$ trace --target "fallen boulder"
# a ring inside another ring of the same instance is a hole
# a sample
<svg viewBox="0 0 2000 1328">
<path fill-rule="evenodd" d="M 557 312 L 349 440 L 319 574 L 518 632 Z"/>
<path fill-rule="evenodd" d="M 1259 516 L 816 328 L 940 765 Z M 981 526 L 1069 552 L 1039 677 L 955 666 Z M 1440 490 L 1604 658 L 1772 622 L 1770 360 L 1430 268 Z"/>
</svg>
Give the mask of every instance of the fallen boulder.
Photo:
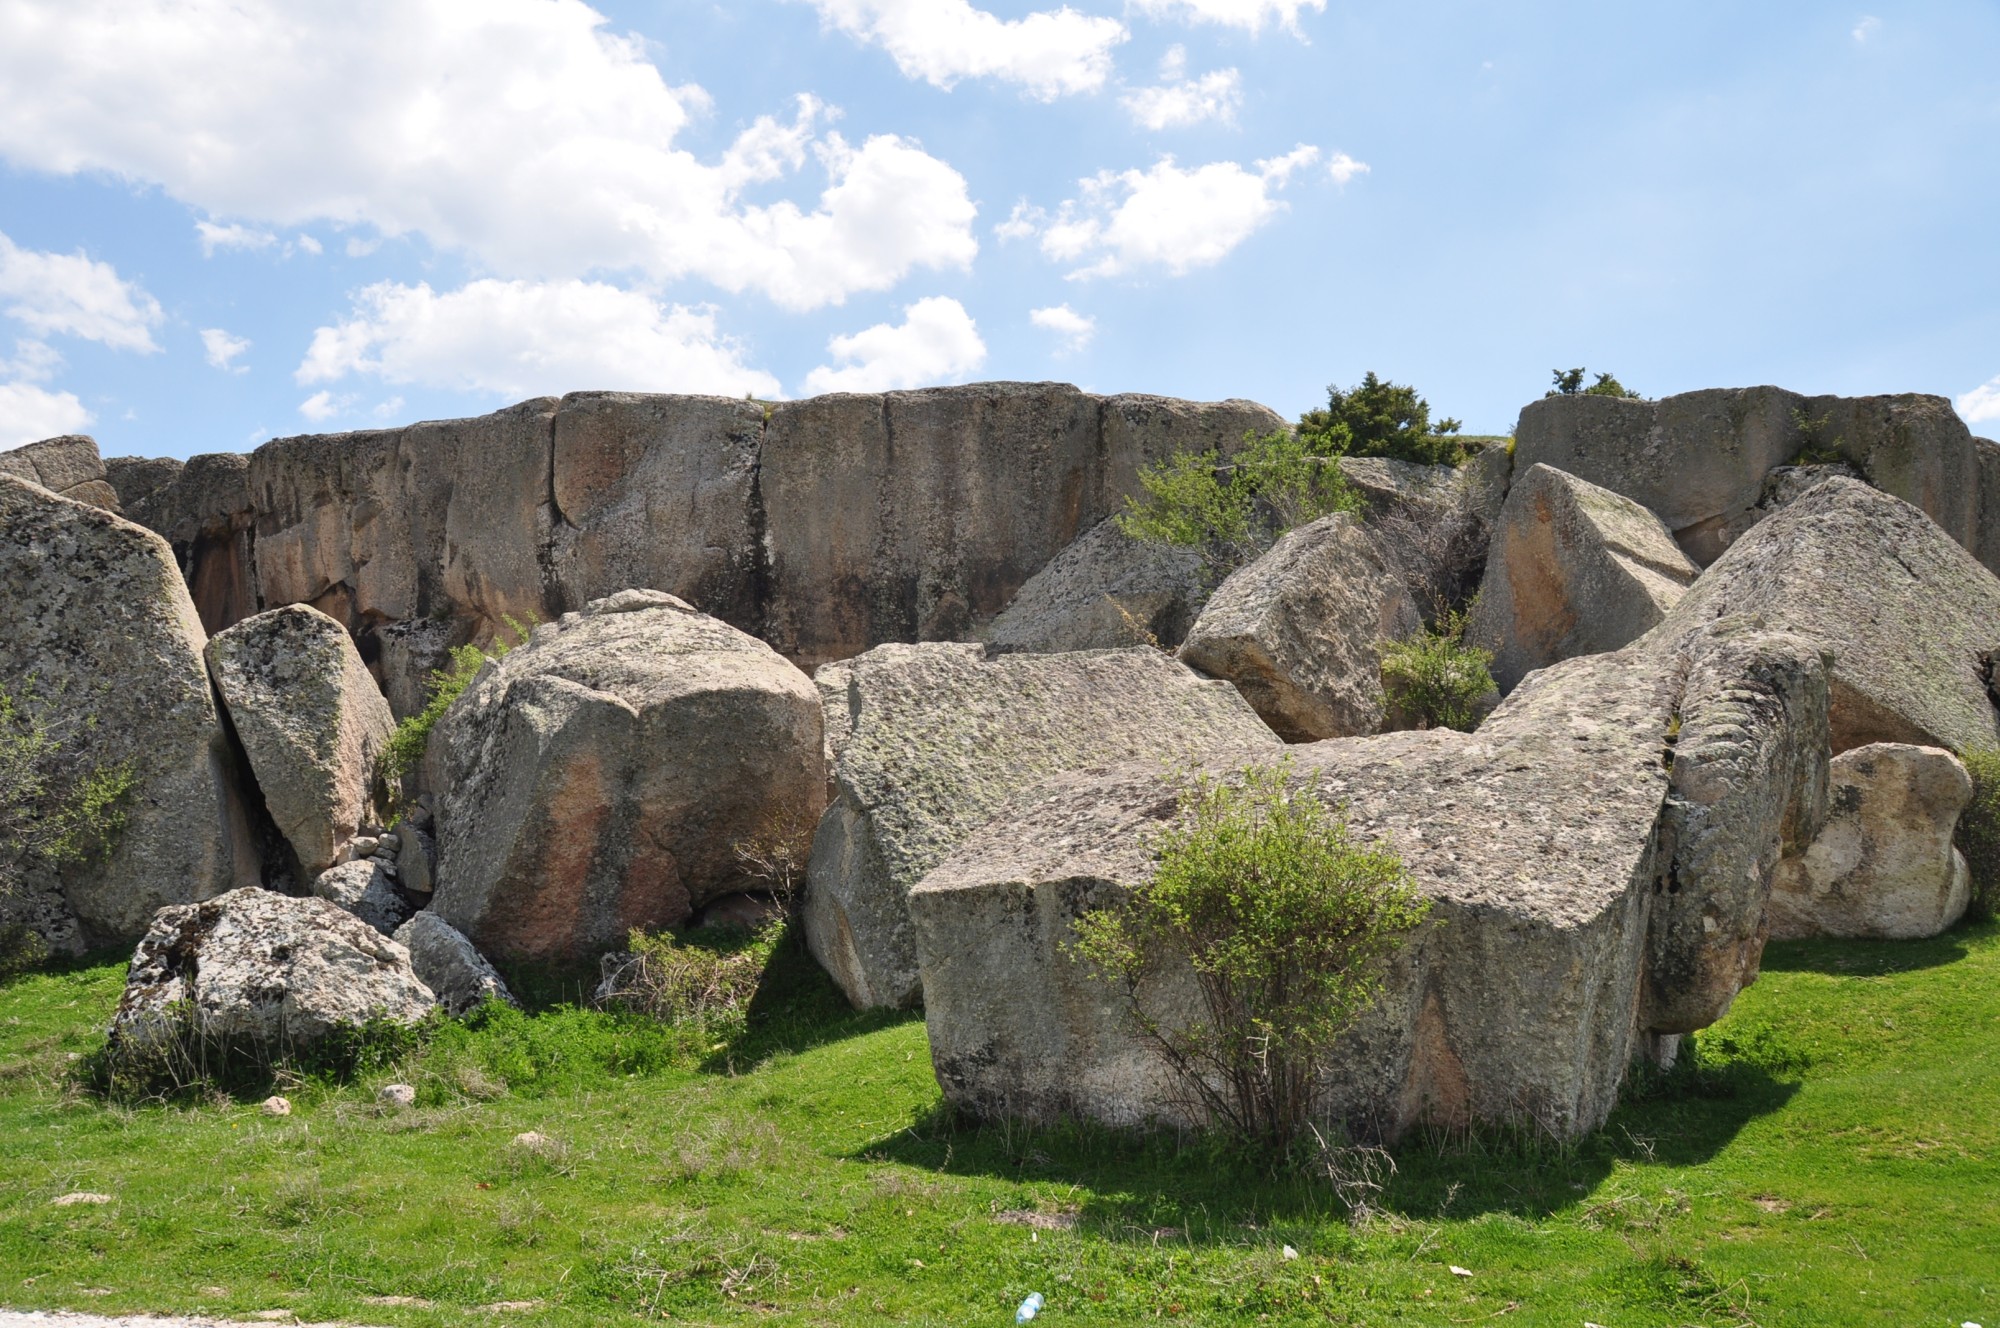
<svg viewBox="0 0 2000 1328">
<path fill-rule="evenodd" d="M 820 699 L 810 680 L 764 644 L 662 592 L 632 589 L 536 628 L 529 642 L 486 667 L 439 723 L 430 742 L 446 773 L 436 815 L 438 858 L 433 910 L 489 955 L 578 958 L 623 945 L 630 929 L 676 926 L 707 900 L 745 887 L 745 871 L 734 850 L 775 821 L 814 818 L 825 800 Z"/>
<path fill-rule="evenodd" d="M 1204 679 L 1166 655 L 1150 649 L 990 657 L 976 644 L 883 645 L 849 662 L 821 668 L 816 680 L 825 702 L 834 795 L 813 841 L 803 919 L 811 951 L 856 1006 L 908 1006 L 920 998 L 916 948 L 905 902 L 911 887 L 1014 795 L 1054 774 L 1132 760 L 1185 761 L 1218 747 L 1275 748 L 1279 744 L 1230 686 Z"/>
<path fill-rule="evenodd" d="M 1335 513 L 1285 534 L 1267 554 L 1229 576 L 1209 600 L 1178 653 L 1184 663 L 1233 683 L 1259 715 L 1284 739 L 1295 742 L 1378 732 L 1384 725 L 1386 706 L 1380 671 L 1380 642 L 1406 638 L 1423 625 L 1402 571 L 1389 560 L 1361 522 L 1348 513 Z"/>
<path fill-rule="evenodd" d="M 213 637 L 205 648 L 208 667 L 273 820 L 291 846 L 305 876 L 316 876 L 334 864 L 341 849 L 376 808 L 377 762 L 396 725 L 391 712 L 343 626 L 308 605 L 292 605 L 253 616 Z"/>
<path fill-rule="evenodd" d="M 338 864 L 320 873 L 312 882 L 311 893 L 353 915 L 385 935 L 393 935 L 415 910 L 398 891 L 395 883 L 381 864 L 371 859 L 359 859 Z"/>
<path fill-rule="evenodd" d="M 64 865 L 60 873 L 64 894 L 92 944 L 128 941 L 142 934 L 160 907 L 209 897 L 259 879 L 259 860 L 237 790 L 235 764 L 202 658 L 205 636 L 167 546 L 158 536 L 103 510 L 56 496 L 35 484 L 0 475 L 0 679 L 21 705 L 40 704 L 67 724 L 66 761 L 78 772 L 126 768 L 133 784 L 122 804 L 124 826 L 102 860 Z"/>
<path fill-rule="evenodd" d="M 1960 919 L 1970 900 L 1968 863 L 1953 845 L 1953 830 L 1974 789 L 1964 766 L 1951 753 L 1934 748 L 1885 743 L 1854 748 L 1833 759 L 1830 771 L 1830 815 L 1816 839 L 1780 865 L 1770 899 L 1771 933 L 1776 940 L 1825 936 L 1874 939 L 1908 939 L 1935 936 Z"/>
<path fill-rule="evenodd" d="M 991 626 L 986 640 L 995 650 L 1046 653 L 1152 645 L 1172 649 L 1182 643 L 1207 590 L 1204 555 L 1197 549 L 1134 539 L 1121 531 L 1114 517 L 1098 523 L 1032 576 Z"/>
<path fill-rule="evenodd" d="M 325 900 L 284 896 L 246 887 L 204 902 L 163 908 L 153 920 L 133 956 L 125 989 L 111 1022 L 107 1051 L 120 1070 L 144 1074 L 176 1069 L 176 1059 L 199 1048 L 250 1057 L 264 1065 L 308 1051 L 331 1036 L 379 1020 L 413 1024 L 434 1007 L 433 993 L 414 975 L 406 949 Z"/>
<path fill-rule="evenodd" d="M 426 911 L 414 914 L 394 932 L 394 940 L 407 949 L 414 974 L 429 988 L 447 1013 L 459 1017 L 492 999 L 508 1004 L 516 1003 L 500 974 L 463 935 L 432 912 Z"/>
<path fill-rule="evenodd" d="M 1538 463 L 1514 478 L 1490 545 L 1484 578 L 1466 629 L 1467 642 L 1493 652 L 1491 671 L 1502 692 L 1511 690 L 1526 674 L 1562 659 L 1621 649 L 1658 624 L 1700 573 L 1657 516 L 1626 497 Z"/>
</svg>

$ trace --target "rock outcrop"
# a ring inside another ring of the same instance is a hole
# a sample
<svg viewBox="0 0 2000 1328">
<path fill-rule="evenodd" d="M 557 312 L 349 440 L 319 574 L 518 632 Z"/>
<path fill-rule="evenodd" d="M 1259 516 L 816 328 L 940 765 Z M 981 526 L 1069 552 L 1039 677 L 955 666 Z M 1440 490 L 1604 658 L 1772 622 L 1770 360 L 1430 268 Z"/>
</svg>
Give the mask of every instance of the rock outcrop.
<svg viewBox="0 0 2000 1328">
<path fill-rule="evenodd" d="M 399 892 L 395 883 L 380 863 L 367 859 L 356 859 L 330 868 L 319 874 L 312 882 L 311 893 L 361 920 L 385 935 L 394 935 L 416 910 Z"/>
<path fill-rule="evenodd" d="M 1971 895 L 1966 859 L 1953 847 L 1953 829 L 1974 792 L 1964 765 L 1942 749 L 1883 743 L 1847 750 L 1831 762 L 1828 820 L 1810 846 L 1781 863 L 1770 898 L 1771 932 L 1776 940 L 1825 936 L 1876 939 L 1909 939 L 1937 935 L 1964 915 Z"/>
<path fill-rule="evenodd" d="M 835 795 L 814 839 L 803 919 L 811 951 L 857 1006 L 906 1006 L 920 997 L 916 951 L 905 900 L 912 886 L 1015 794 L 1052 775 L 1124 761 L 1183 762 L 1219 747 L 1271 749 L 1279 743 L 1227 684 L 1206 681 L 1169 657 L 1148 648 L 1049 655 L 1007 654 L 988 658 L 977 645 L 884 645 L 844 664 L 822 667 L 816 680 L 825 702 Z"/>
<path fill-rule="evenodd" d="M 492 999 L 509 1004 L 516 1003 L 501 976 L 464 935 L 430 911 L 417 913 L 395 931 L 394 940 L 407 949 L 414 974 L 433 992 L 446 1013 L 461 1016 Z"/>
<path fill-rule="evenodd" d="M 1207 590 L 1204 556 L 1196 549 L 1137 540 L 1124 534 L 1111 517 L 1091 528 L 1029 579 L 991 626 L 985 640 L 996 650 L 1048 653 L 1154 645 L 1171 650 L 1183 642 Z"/>
<path fill-rule="evenodd" d="M 1384 725 L 1386 706 L 1380 671 L 1380 642 L 1404 639 L 1421 628 L 1422 620 L 1401 568 L 1393 564 L 1364 525 L 1350 514 L 1336 513 L 1285 534 L 1267 554 L 1230 575 L 1210 598 L 1178 653 L 1185 663 L 1233 683 L 1257 712 L 1283 738 L 1295 742 L 1378 732 Z"/>
<path fill-rule="evenodd" d="M 414 975 L 407 950 L 361 921 L 321 899 L 288 897 L 249 887 L 204 902 L 164 908 L 151 922 L 133 957 L 125 990 L 111 1022 L 108 1051 L 116 1065 L 140 1074 L 166 1069 L 195 1042 L 267 1063 L 306 1051 L 330 1036 L 380 1018 L 409 1024 L 423 1018 L 435 1005 L 432 992 Z"/>
<path fill-rule="evenodd" d="M 142 934 L 158 908 L 209 897 L 259 880 L 259 864 L 237 788 L 235 764 L 202 658 L 206 639 L 167 545 L 153 533 L 91 505 L 56 496 L 40 486 L 0 475 L 0 679 L 20 704 L 40 706 L 67 729 L 65 752 L 73 771 L 127 769 L 133 784 L 122 805 L 124 826 L 104 860 L 66 866 L 61 874 L 64 893 L 92 943 L 128 941 Z"/>
<path fill-rule="evenodd" d="M 488 666 L 446 714 L 431 738 L 434 753 L 442 748 L 446 782 L 437 809 L 439 866 L 432 909 L 490 956 L 582 957 L 622 945 L 630 929 L 675 926 L 707 899 L 745 887 L 735 848 L 774 824 L 816 817 L 825 797 L 821 704 L 810 680 L 765 645 L 663 593 L 633 590 L 611 596 L 536 629 L 530 642 Z"/>
<path fill-rule="evenodd" d="M 1833 654 L 1831 742 L 1836 752 L 1881 741 L 1963 749 L 2000 744 L 1986 660 L 2000 645 L 2000 582 L 1915 507 L 1858 481 L 1833 477 L 1822 481 L 1753 528 L 1703 574 L 1655 632 L 1677 637 L 1705 630 L 1712 619 L 1753 614 L 1770 627 L 1810 639 Z"/>
<path fill-rule="evenodd" d="M 117 491 L 106 481 L 106 469 L 94 440 L 88 436 L 70 435 L 45 439 L 0 453 L 0 473 L 36 484 L 56 494 L 115 513 L 121 512 Z"/>
<path fill-rule="evenodd" d="M 104 459 L 104 478 L 113 490 L 123 513 L 129 516 L 132 505 L 176 479 L 186 464 L 177 458 L 124 456 Z"/>
<path fill-rule="evenodd" d="M 1761 517 L 1758 505 L 1767 472 L 1802 457 L 1837 458 L 1852 465 L 1875 487 L 1917 506 L 1964 547 L 1975 550 L 1980 541 L 1980 465 L 1971 436 L 1946 398 L 1915 394 L 1853 398 L 1810 397 L 1773 387 L 1704 390 L 1648 401 L 1581 395 L 1550 397 L 1530 404 L 1522 412 L 1516 432 L 1515 473 L 1539 462 L 1628 496 L 1660 516 L 1695 563 L 1709 565 Z M 2000 520 L 1999 507 L 1987 519 Z"/>
<path fill-rule="evenodd" d="M 1433 903 L 1432 920 L 1392 962 L 1383 999 L 1350 1034 L 1325 1072 L 1333 1106 L 1356 1130 L 1393 1137 L 1415 1122 L 1526 1121 L 1560 1135 L 1592 1129 L 1611 1109 L 1627 1063 L 1699 1005 L 1713 1013 L 1727 985 L 1755 975 L 1739 947 L 1686 938 L 1681 912 L 1661 908 L 1668 891 L 1711 902 L 1719 934 L 1755 933 L 1763 901 L 1735 880 L 1777 854 L 1770 808 L 1797 839 L 1817 827 L 1812 751 L 1823 753 L 1825 663 L 1811 643 L 1724 625 L 1712 637 L 1566 661 L 1534 675 L 1473 736 L 1438 730 L 1321 742 L 1289 749 L 1292 770 L 1366 839 L 1393 845 Z M 1068 950 L 1075 918 L 1142 884 L 1150 870 L 1148 838 L 1176 809 L 1174 774 L 1136 764 L 1051 780 L 1012 802 L 925 877 L 910 894 L 934 1062 L 948 1101 L 981 1115 L 1047 1120 L 1071 1113 L 1122 1125 L 1174 1118 L 1184 1100 L 1124 1015 L 1121 998 Z M 1153 1018 L 1184 1020 L 1194 1008 L 1189 984 L 1168 979 L 1139 995 Z M 1670 719 L 1687 706 L 1702 737 L 1668 768 Z M 1221 776 L 1272 755 L 1254 750 L 1213 755 L 1202 768 Z"/>
<path fill-rule="evenodd" d="M 263 602 L 257 585 L 254 552 L 255 521 L 249 484 L 250 458 L 233 453 L 196 455 L 163 482 L 132 498 L 127 513 L 131 519 L 160 534 L 171 545 L 205 629 L 213 634 L 256 613 Z"/>
<path fill-rule="evenodd" d="M 296 855 L 303 875 L 311 878 L 328 869 L 373 810 L 378 758 L 395 727 L 389 708 L 342 626 L 316 609 L 295 604 L 253 616 L 215 636 L 205 649 L 209 670 L 271 816 Z"/>
<path fill-rule="evenodd" d="M 1502 692 L 1513 689 L 1527 673 L 1566 658 L 1621 649 L 1657 625 L 1699 574 L 1657 516 L 1626 497 L 1538 463 L 1515 477 L 1490 544 L 1484 578 L 1467 626 L 1467 641 L 1493 652 L 1491 671 Z"/>
</svg>

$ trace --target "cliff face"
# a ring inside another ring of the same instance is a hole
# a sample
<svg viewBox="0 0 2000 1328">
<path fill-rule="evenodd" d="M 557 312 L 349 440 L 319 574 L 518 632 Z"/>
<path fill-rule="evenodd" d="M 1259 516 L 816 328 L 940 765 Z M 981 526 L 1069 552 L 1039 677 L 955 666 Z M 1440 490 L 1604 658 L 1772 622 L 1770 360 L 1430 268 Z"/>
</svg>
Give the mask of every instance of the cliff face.
<svg viewBox="0 0 2000 1328">
<path fill-rule="evenodd" d="M 133 503 L 131 516 L 169 539 L 209 633 L 279 604 L 309 603 L 347 626 L 400 716 L 421 698 L 421 678 L 449 642 L 491 640 L 509 619 L 546 619 L 631 586 L 664 590 L 766 641 L 807 670 L 886 642 L 960 639 L 994 616 L 1034 572 L 1091 525 L 1119 509 L 1145 464 L 1177 449 L 1234 448 L 1246 433 L 1285 427 L 1277 414 L 1252 402 L 1195 403 L 1140 395 L 1098 397 L 1061 384 L 994 383 L 909 392 L 835 395 L 773 405 L 724 398 L 589 392 L 528 401 L 483 417 L 377 431 L 276 439 L 248 456 L 202 456 Z"/>
</svg>

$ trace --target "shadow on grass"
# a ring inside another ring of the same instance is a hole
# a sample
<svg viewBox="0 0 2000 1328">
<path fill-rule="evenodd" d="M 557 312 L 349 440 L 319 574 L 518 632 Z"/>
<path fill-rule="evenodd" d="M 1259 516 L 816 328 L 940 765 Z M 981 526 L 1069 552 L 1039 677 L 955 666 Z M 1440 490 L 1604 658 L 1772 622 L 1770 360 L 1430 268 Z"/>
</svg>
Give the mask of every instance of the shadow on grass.
<svg viewBox="0 0 2000 1328">
<path fill-rule="evenodd" d="M 1907 973 L 1951 964 L 1968 957 L 1967 945 L 2000 935 L 2000 924 L 1989 921 L 1964 924 L 1935 937 L 1902 941 L 1842 940 L 1829 939 L 1771 943 L 1765 948 L 1761 968 L 1770 972 L 1808 971 L 1838 976 L 1869 976 Z"/>
</svg>

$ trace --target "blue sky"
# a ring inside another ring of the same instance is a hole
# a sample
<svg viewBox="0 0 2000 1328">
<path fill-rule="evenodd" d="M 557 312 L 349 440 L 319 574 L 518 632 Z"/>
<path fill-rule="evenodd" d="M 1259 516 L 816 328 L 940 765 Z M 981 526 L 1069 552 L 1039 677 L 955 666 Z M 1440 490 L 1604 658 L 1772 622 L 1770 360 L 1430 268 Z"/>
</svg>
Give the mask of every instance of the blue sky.
<svg viewBox="0 0 2000 1328">
<path fill-rule="evenodd" d="M 268 437 L 482 412 L 528 395 L 598 387 L 779 396 L 998 378 L 1070 380 L 1092 390 L 1256 398 L 1291 416 L 1370 370 L 1413 384 L 1474 432 L 1504 432 L 1557 366 L 1607 369 L 1646 394 L 1769 381 L 1812 392 L 1928 391 L 1951 396 L 1979 433 L 2000 434 L 2000 5 L 1979 3 L 1364 4 L 1330 0 L 666 0 L 357 0 L 338 6 L 223 0 L 0 0 L 0 446 L 83 429 L 111 455 L 243 450 Z"/>
</svg>

